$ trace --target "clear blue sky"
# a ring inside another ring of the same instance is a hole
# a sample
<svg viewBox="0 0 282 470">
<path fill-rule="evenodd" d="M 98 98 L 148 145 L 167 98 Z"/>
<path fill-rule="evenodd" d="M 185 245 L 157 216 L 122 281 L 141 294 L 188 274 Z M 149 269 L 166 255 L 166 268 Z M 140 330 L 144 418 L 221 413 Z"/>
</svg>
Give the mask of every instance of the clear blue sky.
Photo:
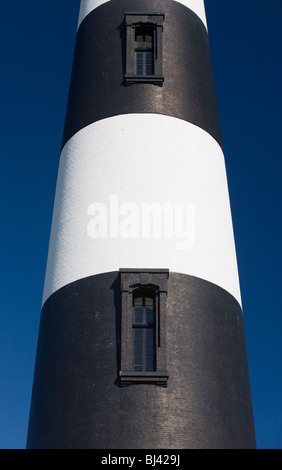
<svg viewBox="0 0 282 470">
<path fill-rule="evenodd" d="M 25 448 L 25 446 L 44 279 L 55 187 L 80 0 L 26 0 L 1 1 L 1 69 L 0 82 L 1 104 L 1 228 L 0 235 L 1 259 L 0 282 L 0 444 L 1 449 Z M 246 338 L 258 449 L 282 449 L 282 349 L 281 242 L 282 238 L 281 197 L 282 154 L 281 149 L 281 94 L 282 0 L 206 0 L 210 40 L 228 176 L 244 311 Z"/>
</svg>

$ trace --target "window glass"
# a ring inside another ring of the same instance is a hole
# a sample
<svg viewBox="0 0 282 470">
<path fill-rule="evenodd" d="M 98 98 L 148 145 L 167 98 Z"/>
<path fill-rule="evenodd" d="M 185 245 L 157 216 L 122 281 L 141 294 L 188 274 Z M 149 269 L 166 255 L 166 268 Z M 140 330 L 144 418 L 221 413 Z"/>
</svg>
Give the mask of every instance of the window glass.
<svg viewBox="0 0 282 470">
<path fill-rule="evenodd" d="M 135 40 L 136 62 L 136 75 L 153 75 L 153 33 L 152 28 L 142 26 L 135 29 Z"/>
<path fill-rule="evenodd" d="M 144 26 L 142 26 L 135 29 L 135 40 L 137 44 L 136 45 L 137 48 L 148 49 L 152 48 L 153 38 L 153 33 L 152 28 Z"/>
<path fill-rule="evenodd" d="M 145 295 L 141 297 L 135 297 L 133 306 L 134 312 L 133 335 L 134 333 L 134 369 L 136 372 L 155 371 L 155 322 L 154 299 Z"/>
</svg>

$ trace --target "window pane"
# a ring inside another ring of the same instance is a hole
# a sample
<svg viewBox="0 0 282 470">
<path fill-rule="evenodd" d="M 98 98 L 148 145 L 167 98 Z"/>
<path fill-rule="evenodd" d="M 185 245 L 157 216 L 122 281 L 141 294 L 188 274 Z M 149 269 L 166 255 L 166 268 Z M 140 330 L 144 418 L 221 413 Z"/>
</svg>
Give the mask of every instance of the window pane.
<svg viewBox="0 0 282 470">
<path fill-rule="evenodd" d="M 153 334 L 154 332 L 153 328 L 150 328 L 146 329 L 146 337 L 149 338 L 153 338 Z"/>
<path fill-rule="evenodd" d="M 154 329 L 152 328 L 146 328 L 145 333 L 145 339 L 148 340 L 152 340 L 154 336 Z"/>
<path fill-rule="evenodd" d="M 153 348 L 150 348 L 146 350 L 146 360 L 149 358 L 151 358 L 152 362 L 153 360 L 153 356 L 154 358 L 153 352 Z"/>
<path fill-rule="evenodd" d="M 135 329 L 135 339 L 142 339 L 142 329 Z"/>
<path fill-rule="evenodd" d="M 140 339 L 135 337 L 134 345 L 137 349 L 137 347 L 141 348 L 143 343 L 143 341 L 141 337 Z"/>
<path fill-rule="evenodd" d="M 155 332 L 154 325 L 155 321 L 154 298 L 149 297 L 145 296 L 139 296 L 134 299 L 134 320 L 133 331 L 134 345 L 134 369 L 136 372 L 155 371 Z M 146 54 L 142 55 L 146 60 Z M 144 326 L 140 327 L 143 323 Z"/>
<path fill-rule="evenodd" d="M 143 66 L 144 68 L 143 60 L 143 52 L 137 52 L 136 57 L 136 71 L 137 75 L 143 75 Z M 140 298 L 141 302 L 142 302 L 142 298 Z M 140 304 L 142 305 L 142 303 Z"/>
<path fill-rule="evenodd" d="M 154 360 L 153 356 L 147 356 L 146 359 L 146 371 L 153 371 L 154 369 Z"/>
<path fill-rule="evenodd" d="M 150 324 L 152 324 L 154 321 L 153 309 L 151 308 L 146 308 L 146 322 Z"/>
<path fill-rule="evenodd" d="M 146 366 L 150 365 L 153 366 L 153 356 L 147 356 L 146 359 Z"/>
<path fill-rule="evenodd" d="M 135 349 L 135 353 L 136 357 L 138 356 L 142 356 L 142 344 L 141 347 L 137 347 L 136 345 Z"/>
<path fill-rule="evenodd" d="M 135 41 L 138 42 L 147 42 L 151 43 L 153 39 L 153 32 L 152 28 L 144 26 L 141 26 L 135 29 Z"/>
<path fill-rule="evenodd" d="M 142 356 L 135 356 L 135 365 L 142 365 Z"/>
<path fill-rule="evenodd" d="M 143 298 L 142 297 L 138 297 L 134 299 L 134 306 L 141 306 L 142 308 L 142 302 Z"/>
<path fill-rule="evenodd" d="M 153 355 L 153 345 L 147 345 L 146 348 L 146 356 L 150 356 Z"/>
<path fill-rule="evenodd" d="M 136 42 L 135 45 L 135 49 L 141 51 L 152 51 L 152 43 L 150 42 Z"/>
<path fill-rule="evenodd" d="M 134 319 L 135 323 L 142 323 L 143 319 L 142 321 L 142 307 L 135 307 L 134 312 Z"/>
<path fill-rule="evenodd" d="M 152 62 L 152 53 L 150 52 L 151 53 L 146 53 L 146 75 L 151 75 L 153 73 Z"/>
</svg>

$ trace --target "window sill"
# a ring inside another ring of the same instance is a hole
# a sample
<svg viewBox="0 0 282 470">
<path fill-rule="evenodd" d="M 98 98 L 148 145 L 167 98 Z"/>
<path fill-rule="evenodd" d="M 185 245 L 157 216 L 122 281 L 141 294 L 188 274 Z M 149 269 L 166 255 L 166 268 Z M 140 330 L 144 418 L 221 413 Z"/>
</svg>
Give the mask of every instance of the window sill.
<svg viewBox="0 0 282 470">
<path fill-rule="evenodd" d="M 151 83 L 155 85 L 162 86 L 164 81 L 164 76 L 160 75 L 151 75 L 145 76 L 147 75 L 142 75 L 125 74 L 125 84 L 130 85 L 130 84 L 139 83 Z"/>
<path fill-rule="evenodd" d="M 141 383 L 152 383 L 163 387 L 167 387 L 167 384 L 169 376 L 167 371 L 142 372 L 126 371 L 120 371 L 120 382 L 121 386 L 127 386 L 132 384 Z"/>
</svg>

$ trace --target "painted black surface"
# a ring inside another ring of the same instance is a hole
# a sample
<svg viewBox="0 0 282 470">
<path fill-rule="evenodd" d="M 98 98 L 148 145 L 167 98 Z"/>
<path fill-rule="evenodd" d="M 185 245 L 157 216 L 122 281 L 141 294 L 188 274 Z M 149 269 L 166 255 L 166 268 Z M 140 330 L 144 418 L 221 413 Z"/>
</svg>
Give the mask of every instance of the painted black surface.
<svg viewBox="0 0 282 470">
<path fill-rule="evenodd" d="M 206 281 L 182 274 L 170 273 L 168 288 L 166 328 L 167 332 L 167 364 L 169 379 L 167 388 L 146 384 L 133 385 L 123 388 L 119 386 L 118 375 L 120 367 L 120 290 L 119 273 L 113 272 L 83 279 L 66 286 L 54 293 L 43 306 L 39 338 L 27 448 L 46 448 L 151 449 L 202 448 L 255 448 L 255 438 L 242 315 L 241 308 L 235 299 L 226 291 Z"/>
<path fill-rule="evenodd" d="M 79 130 L 98 120 L 116 115 L 130 113 L 157 113 L 171 116 L 186 120 L 202 128 L 213 136 L 221 144 L 221 137 L 207 31 L 204 25 L 197 15 L 186 7 L 172 0 L 113 0 L 93 10 L 80 25 L 77 36 L 63 140 L 63 145 Z M 163 63 L 164 83 L 163 87 L 141 82 L 127 87 L 124 83 L 126 47 L 124 16 L 127 11 L 150 12 L 164 12 L 165 16 L 163 35 Z"/>
</svg>

